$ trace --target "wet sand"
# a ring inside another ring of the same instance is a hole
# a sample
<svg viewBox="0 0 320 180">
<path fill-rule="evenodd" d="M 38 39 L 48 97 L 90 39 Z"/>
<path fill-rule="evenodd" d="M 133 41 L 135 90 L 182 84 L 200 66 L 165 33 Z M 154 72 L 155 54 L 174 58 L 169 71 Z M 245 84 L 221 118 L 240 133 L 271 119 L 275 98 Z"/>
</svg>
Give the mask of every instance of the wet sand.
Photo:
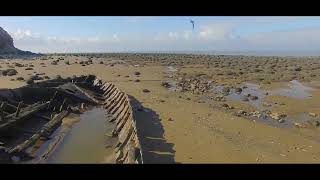
<svg viewBox="0 0 320 180">
<path fill-rule="evenodd" d="M 65 77 L 84 74 L 94 74 L 106 81 L 112 82 L 125 92 L 139 101 L 143 107 L 151 110 L 158 115 L 153 121 L 157 120 L 163 131 L 163 139 L 166 143 L 151 146 L 148 150 L 156 154 L 161 158 L 170 154 L 176 163 L 319 163 L 320 155 L 319 128 L 283 128 L 271 126 L 265 123 L 259 123 L 244 117 L 239 117 L 230 112 L 216 107 L 223 103 L 227 103 L 235 107 L 235 111 L 244 110 L 249 112 L 257 110 L 256 106 L 229 98 L 226 102 L 215 102 L 209 103 L 198 101 L 203 96 L 186 92 L 179 92 L 171 91 L 160 85 L 162 81 L 171 80 L 178 74 L 187 73 L 190 77 L 199 72 L 214 72 L 221 67 L 206 68 L 202 65 L 185 65 L 177 71 L 168 71 L 168 66 L 155 63 L 145 63 L 135 67 L 133 62 L 125 64 L 121 61 L 115 61 L 123 64 L 107 65 L 110 59 L 106 58 L 93 58 L 93 64 L 84 66 L 75 63 L 89 58 L 70 56 L 63 61 L 69 60 L 71 65 L 66 65 L 62 60 L 56 65 L 51 65 L 52 60 L 20 61 L 10 61 L 10 63 L 17 62 L 24 64 L 34 64 L 33 70 L 24 70 L 26 67 L 15 67 L 19 74 L 13 76 L 1 76 L 0 81 L 0 88 L 12 88 L 25 85 L 25 82 L 15 81 L 9 79 L 20 77 L 28 78 L 33 72 L 42 73 L 52 78 L 58 75 Z M 263 98 L 261 102 L 265 101 L 284 105 L 272 106 L 269 110 L 280 113 L 284 113 L 293 118 L 297 115 L 311 112 L 320 115 L 320 94 L 319 83 L 318 76 L 306 83 L 314 88 L 311 94 L 313 98 L 298 98 L 288 97 L 281 94 L 269 95 Z M 225 76 L 221 77 L 213 76 L 212 80 L 218 85 L 243 85 L 242 78 L 236 79 Z M 289 81 L 277 81 L 262 85 L 262 89 L 269 91 L 277 89 L 290 87 Z M 143 122 L 148 123 L 148 118 L 141 117 Z M 149 89 L 150 93 L 144 93 L 142 89 Z M 248 80 L 249 84 L 258 82 Z M 45 63 L 46 68 L 39 64 Z M 105 64 L 99 64 L 102 59 Z M 135 72 L 140 72 L 140 75 L 135 75 Z M 134 82 L 137 78 L 141 82 Z M 4 70 L 4 64 L 0 64 Z"/>
</svg>

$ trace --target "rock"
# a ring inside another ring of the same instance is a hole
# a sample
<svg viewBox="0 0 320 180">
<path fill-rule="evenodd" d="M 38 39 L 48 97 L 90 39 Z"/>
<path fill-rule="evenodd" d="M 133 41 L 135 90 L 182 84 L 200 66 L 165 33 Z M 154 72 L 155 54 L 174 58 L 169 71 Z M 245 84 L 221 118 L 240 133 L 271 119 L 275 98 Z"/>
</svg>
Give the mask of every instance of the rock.
<svg viewBox="0 0 320 180">
<path fill-rule="evenodd" d="M 23 81 L 25 79 L 22 77 L 17 77 L 16 80 Z"/>
<path fill-rule="evenodd" d="M 186 98 L 186 100 L 192 100 L 190 98 Z"/>
<path fill-rule="evenodd" d="M 138 72 L 134 72 L 134 75 L 140 75 L 142 73 Z"/>
<path fill-rule="evenodd" d="M 262 106 L 269 107 L 273 106 L 272 105 L 272 104 L 266 102 L 262 102 Z"/>
<path fill-rule="evenodd" d="M 163 102 L 162 103 L 166 101 L 161 99 L 160 98 L 159 102 Z"/>
<path fill-rule="evenodd" d="M 261 114 L 259 111 L 255 111 L 250 113 L 253 117 L 257 117 L 260 118 Z"/>
<path fill-rule="evenodd" d="M 172 118 L 168 118 L 168 121 L 173 121 L 173 119 Z"/>
<path fill-rule="evenodd" d="M 136 79 L 135 82 L 140 82 L 140 80 L 138 79 Z"/>
<path fill-rule="evenodd" d="M 13 64 L 17 67 L 23 67 L 23 65 L 19 63 L 15 63 Z"/>
<path fill-rule="evenodd" d="M 167 82 L 162 82 L 161 85 L 162 86 L 166 88 L 170 88 L 172 86 Z"/>
<path fill-rule="evenodd" d="M 222 104 L 222 107 L 229 110 L 230 109 L 234 109 L 234 107 L 227 104 Z"/>
<path fill-rule="evenodd" d="M 48 76 L 44 76 L 44 79 L 50 79 L 50 77 Z"/>
<path fill-rule="evenodd" d="M 298 67 L 293 70 L 297 71 L 301 71 L 303 69 L 300 67 Z"/>
<path fill-rule="evenodd" d="M 305 128 L 306 126 L 300 123 L 295 122 L 294 125 L 298 128 Z"/>
<path fill-rule="evenodd" d="M 248 101 L 250 100 L 246 97 L 241 97 L 241 100 L 244 101 Z"/>
<path fill-rule="evenodd" d="M 3 54 L 5 56 L 10 55 L 8 56 L 19 55 L 37 55 L 33 53 L 28 51 L 23 51 L 19 49 L 14 46 L 14 42 L 13 39 L 8 32 L 7 32 L 2 28 L 0 26 L 0 54 Z"/>
<path fill-rule="evenodd" d="M 52 60 L 51 65 L 57 65 L 58 64 L 57 61 L 53 61 Z"/>
<path fill-rule="evenodd" d="M 30 78 L 31 79 L 29 79 L 25 82 L 28 84 L 33 84 L 34 82 L 34 80 Z"/>
<path fill-rule="evenodd" d="M 249 96 L 249 99 L 252 100 L 257 100 L 259 98 L 256 96 Z"/>
<path fill-rule="evenodd" d="M 222 90 L 225 95 L 228 95 L 230 91 L 230 88 L 228 87 L 223 87 L 223 89 Z"/>
<path fill-rule="evenodd" d="M 316 113 L 309 112 L 309 116 L 314 117 L 318 116 L 317 115 Z"/>
<path fill-rule="evenodd" d="M 239 110 L 237 113 L 241 115 L 247 115 L 247 112 L 243 110 Z"/>
<path fill-rule="evenodd" d="M 281 123 L 285 122 L 285 120 L 283 119 L 279 119 L 278 122 Z"/>
<path fill-rule="evenodd" d="M 225 100 L 224 96 L 223 95 L 220 95 L 216 96 L 212 99 L 216 101 L 220 101 L 224 102 Z"/>
<path fill-rule="evenodd" d="M 236 88 L 235 91 L 237 94 L 241 94 L 242 90 L 242 88 Z"/>
<path fill-rule="evenodd" d="M 6 69 L 8 70 L 0 71 L 1 73 L 2 71 L 2 75 L 7 76 L 12 76 L 17 74 L 18 72 L 14 69 Z"/>
<path fill-rule="evenodd" d="M 26 70 L 33 70 L 33 68 L 29 68 L 31 67 L 24 69 Z"/>
<path fill-rule="evenodd" d="M 151 91 L 147 89 L 145 89 L 141 90 L 145 93 L 149 93 Z"/>
<path fill-rule="evenodd" d="M 320 126 L 320 122 L 317 120 L 315 121 L 312 122 L 312 123 L 314 126 L 319 127 Z"/>
<path fill-rule="evenodd" d="M 272 119 L 279 120 L 286 117 L 286 115 L 284 114 L 275 113 L 271 113 L 270 116 Z"/>
</svg>

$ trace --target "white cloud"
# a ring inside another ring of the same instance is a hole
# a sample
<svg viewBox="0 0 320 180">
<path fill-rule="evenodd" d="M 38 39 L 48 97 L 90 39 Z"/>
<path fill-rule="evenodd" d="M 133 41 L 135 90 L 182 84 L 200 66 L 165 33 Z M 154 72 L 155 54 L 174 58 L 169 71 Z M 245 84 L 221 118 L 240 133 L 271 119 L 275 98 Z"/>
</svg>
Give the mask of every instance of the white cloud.
<svg viewBox="0 0 320 180">
<path fill-rule="evenodd" d="M 30 30 L 23 30 L 19 29 L 11 34 L 14 40 L 15 46 L 23 50 L 27 50 L 35 52 L 95 52 L 118 51 L 127 50 L 132 51 L 173 50 L 223 50 L 232 50 L 232 51 L 247 50 L 318 50 L 320 46 L 320 28 L 309 28 L 295 29 L 284 31 L 277 31 L 261 33 L 251 33 L 241 37 L 234 33 L 234 29 L 237 28 L 236 24 L 227 22 L 229 23 L 209 23 L 205 25 L 201 25 L 199 30 L 191 31 L 187 30 L 164 32 L 160 32 L 156 34 L 147 34 L 142 33 L 138 34 L 132 33 L 116 33 L 104 36 L 96 36 L 83 38 L 75 37 L 62 37 L 52 36 L 48 37 L 40 35 Z"/>
<path fill-rule="evenodd" d="M 199 37 L 202 39 L 207 40 L 225 40 L 229 39 L 232 31 L 233 25 L 228 23 L 213 23 L 215 24 L 211 24 L 203 26 L 200 27 Z"/>
</svg>

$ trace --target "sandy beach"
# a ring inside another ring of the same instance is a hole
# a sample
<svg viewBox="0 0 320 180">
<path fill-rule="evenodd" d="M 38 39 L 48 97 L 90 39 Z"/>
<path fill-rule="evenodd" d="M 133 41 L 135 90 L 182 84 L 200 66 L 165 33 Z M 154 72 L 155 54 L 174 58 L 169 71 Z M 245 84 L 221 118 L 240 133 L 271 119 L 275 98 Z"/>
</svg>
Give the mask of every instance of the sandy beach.
<svg viewBox="0 0 320 180">
<path fill-rule="evenodd" d="M 317 58 L 287 58 L 283 59 L 276 57 L 209 56 L 122 54 L 108 54 L 95 57 L 80 55 L 50 55 L 29 60 L 16 59 L 12 60 L 0 59 L 0 71 L 7 69 L 16 69 L 17 75 L 0 77 L 0 88 L 16 88 L 26 85 L 26 81 L 35 74 L 41 77 L 47 76 L 52 79 L 58 75 L 62 77 L 68 77 L 93 74 L 105 81 L 114 83 L 120 89 L 140 102 L 144 108 L 153 113 L 153 117 L 140 117 L 141 125 L 150 136 L 148 144 L 150 153 L 154 154 L 154 162 L 169 163 L 319 163 L 320 153 L 319 128 L 320 106 L 320 74 L 318 70 L 320 63 Z M 146 130 L 151 126 L 155 126 L 154 131 Z M 24 66 L 19 67 L 16 62 Z M 144 92 L 145 88 L 151 92 Z M 25 80 L 16 80 L 21 77 Z"/>
</svg>

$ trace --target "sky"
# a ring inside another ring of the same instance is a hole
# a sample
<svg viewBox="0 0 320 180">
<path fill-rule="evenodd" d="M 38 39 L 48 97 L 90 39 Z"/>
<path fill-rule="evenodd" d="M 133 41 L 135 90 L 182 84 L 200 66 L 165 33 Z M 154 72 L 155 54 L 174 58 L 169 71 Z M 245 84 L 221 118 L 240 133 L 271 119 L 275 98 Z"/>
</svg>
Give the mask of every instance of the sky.
<svg viewBox="0 0 320 180">
<path fill-rule="evenodd" d="M 0 19 L 0 26 L 4 29 L 13 37 L 15 46 L 20 49 L 39 53 L 92 52 L 112 52 L 135 51 L 240 51 L 244 52 L 249 51 L 283 51 L 309 53 L 320 52 L 320 17 L 302 16 L 262 16 L 258 17 L 250 16 L 176 16 L 120 16 L 116 17 L 108 16 L 59 16 L 55 17 L 37 16 L 16 16 L 12 17 L 3 15 Z M 195 26 L 193 30 L 190 20 L 195 21 Z"/>
</svg>

